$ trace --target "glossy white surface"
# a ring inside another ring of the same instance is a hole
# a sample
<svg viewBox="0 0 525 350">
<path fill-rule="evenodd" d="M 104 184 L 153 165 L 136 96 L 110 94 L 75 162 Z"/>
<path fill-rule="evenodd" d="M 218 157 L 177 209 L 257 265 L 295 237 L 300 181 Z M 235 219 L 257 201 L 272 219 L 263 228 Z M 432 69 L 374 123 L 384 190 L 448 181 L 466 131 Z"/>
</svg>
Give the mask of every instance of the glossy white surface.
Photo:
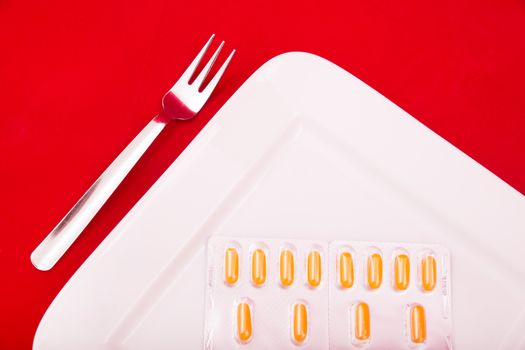
<svg viewBox="0 0 525 350">
<path fill-rule="evenodd" d="M 239 89 L 166 172 L 119 224 L 82 266 L 58 295 L 41 322 L 35 338 L 34 349 L 193 349 L 202 348 L 205 288 L 205 243 L 211 235 L 436 243 L 450 248 L 452 264 L 452 305 L 456 349 L 520 350 L 525 348 L 525 259 L 525 197 L 358 79 L 326 60 L 305 53 L 290 53 L 276 57 L 263 66 Z"/>
</svg>

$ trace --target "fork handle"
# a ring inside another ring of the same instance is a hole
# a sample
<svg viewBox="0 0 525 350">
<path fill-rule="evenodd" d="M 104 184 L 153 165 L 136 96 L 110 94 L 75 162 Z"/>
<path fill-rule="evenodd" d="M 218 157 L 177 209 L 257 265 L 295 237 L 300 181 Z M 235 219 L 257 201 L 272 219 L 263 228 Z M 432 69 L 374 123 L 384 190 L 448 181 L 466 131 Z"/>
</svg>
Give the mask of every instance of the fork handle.
<svg viewBox="0 0 525 350">
<path fill-rule="evenodd" d="M 166 125 L 166 121 L 156 117 L 148 123 L 145 127 L 108 167 L 58 224 L 31 254 L 32 264 L 38 269 L 44 271 L 51 269 L 73 243 L 119 185 Z"/>
</svg>

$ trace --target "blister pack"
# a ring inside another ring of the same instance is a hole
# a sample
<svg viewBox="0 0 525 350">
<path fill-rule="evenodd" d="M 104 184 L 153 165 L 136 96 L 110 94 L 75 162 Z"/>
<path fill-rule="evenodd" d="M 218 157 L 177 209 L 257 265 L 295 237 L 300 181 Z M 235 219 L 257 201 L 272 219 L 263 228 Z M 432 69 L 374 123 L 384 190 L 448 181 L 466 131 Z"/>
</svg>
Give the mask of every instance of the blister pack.
<svg viewBox="0 0 525 350">
<path fill-rule="evenodd" d="M 204 349 L 389 349 L 452 349 L 450 303 L 450 261 L 448 252 L 443 247 L 435 245 L 340 241 L 328 242 L 322 241 L 228 237 L 213 237 L 208 244 L 208 269 L 205 335 Z"/>
<path fill-rule="evenodd" d="M 292 241 L 268 239 L 225 238 L 217 237 L 210 240 L 208 246 L 208 280 L 205 349 L 280 349 L 287 347 L 306 345 L 310 348 L 327 349 L 329 344 L 328 323 L 328 246 L 327 242 L 317 241 Z"/>
<path fill-rule="evenodd" d="M 416 349 L 428 349 L 439 350 L 452 349 L 451 335 L 452 331 L 450 295 L 450 260 L 448 251 L 441 246 L 437 245 L 334 241 L 330 245 L 329 251 L 330 261 L 329 315 L 330 335 L 330 349 L 381 349 L 385 350 Z"/>
</svg>

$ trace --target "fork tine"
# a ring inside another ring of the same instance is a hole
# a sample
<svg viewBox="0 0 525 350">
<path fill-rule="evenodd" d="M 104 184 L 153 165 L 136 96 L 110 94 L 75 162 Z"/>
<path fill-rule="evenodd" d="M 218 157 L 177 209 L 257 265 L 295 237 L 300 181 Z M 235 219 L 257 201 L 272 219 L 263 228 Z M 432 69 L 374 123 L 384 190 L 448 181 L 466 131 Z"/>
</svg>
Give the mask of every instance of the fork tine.
<svg viewBox="0 0 525 350">
<path fill-rule="evenodd" d="M 188 84 L 190 80 L 196 69 L 210 45 L 214 38 L 215 34 L 212 34 L 212 35 L 204 46 L 197 55 L 192 62 L 181 76 L 179 80 L 184 82 Z"/>
<path fill-rule="evenodd" d="M 232 50 L 232 51 L 228 57 L 223 64 L 209 83 L 206 87 L 202 92 L 202 94 L 206 97 L 204 98 L 208 98 L 211 93 L 214 89 L 218 83 L 228 66 L 235 53 L 235 50 Z"/>
<path fill-rule="evenodd" d="M 201 89 L 204 80 L 208 74 L 210 70 L 218 56 L 224 44 L 224 41 L 222 41 L 218 48 L 216 50 L 212 57 L 207 63 L 195 80 L 192 84 L 196 85 L 198 89 Z"/>
</svg>

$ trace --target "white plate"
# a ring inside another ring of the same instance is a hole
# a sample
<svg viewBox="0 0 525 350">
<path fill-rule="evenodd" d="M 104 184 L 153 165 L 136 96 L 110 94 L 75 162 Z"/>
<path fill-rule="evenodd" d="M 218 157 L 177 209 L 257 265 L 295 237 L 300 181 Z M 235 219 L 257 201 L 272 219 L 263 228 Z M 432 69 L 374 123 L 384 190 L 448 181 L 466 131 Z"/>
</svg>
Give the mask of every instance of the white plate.
<svg viewBox="0 0 525 350">
<path fill-rule="evenodd" d="M 181 155 L 80 268 L 58 295 L 46 313 L 35 336 L 34 348 L 46 350 L 141 349 L 202 349 L 205 282 L 205 244 L 210 235 L 281 237 L 332 240 L 394 241 L 438 243 L 450 248 L 452 261 L 452 294 L 455 349 L 525 350 L 525 197 L 358 79 L 330 62 L 310 54 L 290 53 L 276 57 L 263 66 L 240 88 Z"/>
</svg>

